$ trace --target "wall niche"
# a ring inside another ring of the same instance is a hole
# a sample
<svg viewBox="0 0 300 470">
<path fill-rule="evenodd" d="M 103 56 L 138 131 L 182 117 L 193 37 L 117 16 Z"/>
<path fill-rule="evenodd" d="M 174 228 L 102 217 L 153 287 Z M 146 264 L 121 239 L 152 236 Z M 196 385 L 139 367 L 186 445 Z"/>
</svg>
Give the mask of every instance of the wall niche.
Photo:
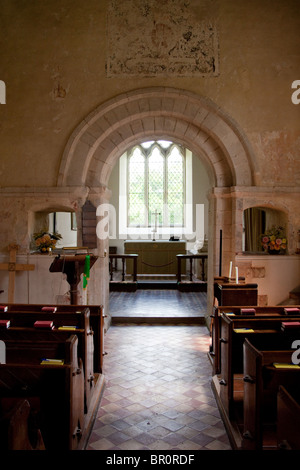
<svg viewBox="0 0 300 470">
<path fill-rule="evenodd" d="M 287 214 L 283 211 L 267 207 L 259 206 L 261 207 L 251 207 L 244 210 L 243 215 L 243 252 L 250 253 L 263 253 L 265 252 L 261 242 L 261 236 L 273 227 L 278 227 L 279 226 L 284 228 L 286 237 L 287 237 Z"/>
<path fill-rule="evenodd" d="M 57 249 L 65 247 L 77 247 L 77 224 L 75 212 L 67 211 L 41 211 L 39 212 L 34 212 L 31 227 L 32 235 L 44 231 L 50 233 L 59 233 L 62 238 L 56 242 L 56 247 Z M 31 246 L 32 251 L 37 251 L 37 247 L 33 239 Z"/>
</svg>

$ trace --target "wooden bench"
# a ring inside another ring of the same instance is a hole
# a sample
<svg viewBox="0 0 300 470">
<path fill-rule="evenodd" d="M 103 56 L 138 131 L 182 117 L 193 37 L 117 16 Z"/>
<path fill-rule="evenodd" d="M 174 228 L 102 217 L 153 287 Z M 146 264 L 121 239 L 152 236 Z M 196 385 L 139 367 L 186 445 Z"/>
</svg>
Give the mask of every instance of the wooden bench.
<svg viewBox="0 0 300 470">
<path fill-rule="evenodd" d="M 281 329 L 283 322 L 297 322 L 300 318 L 285 315 L 269 317 L 265 316 L 259 317 L 254 316 L 250 317 L 236 316 L 229 316 L 224 313 L 221 317 L 221 328 L 220 341 L 221 347 L 220 352 L 221 358 L 220 369 L 220 374 L 217 375 L 220 386 L 219 397 L 226 413 L 231 417 L 234 403 L 234 374 L 243 374 L 243 344 L 246 338 L 251 338 L 251 340 L 266 346 L 275 344 L 275 341 L 279 341 L 285 349 L 290 349 L 292 344 L 293 340 L 298 339 L 300 332 L 299 328 L 285 331 Z"/>
<path fill-rule="evenodd" d="M 220 341 L 221 333 L 221 319 L 223 314 L 246 318 L 255 316 L 256 317 L 277 317 L 286 315 L 285 310 L 291 307 L 291 306 L 270 306 L 266 307 L 250 306 L 244 304 L 243 306 L 225 306 L 215 307 L 212 316 L 212 350 L 210 354 L 212 361 L 213 375 L 220 373 L 221 367 L 221 345 Z M 292 306 L 295 309 L 299 309 L 299 317 L 300 315 L 300 306 Z M 253 311 L 250 314 L 249 311 Z M 293 316 L 295 316 L 294 312 Z"/>
<path fill-rule="evenodd" d="M 93 331 L 90 326 L 90 312 L 89 308 L 85 308 L 77 312 L 68 311 L 64 312 L 51 312 L 38 310 L 35 312 L 28 306 L 26 310 L 15 311 L 12 307 L 5 312 L 0 311 L 0 319 L 5 319 L 10 321 L 10 328 L 0 328 L 0 340 L 6 341 L 11 340 L 17 341 L 23 339 L 31 342 L 40 341 L 63 341 L 75 333 L 78 338 L 78 353 L 83 362 L 85 387 L 85 412 L 89 407 L 94 389 L 95 374 L 94 373 L 94 338 Z M 54 324 L 54 328 L 35 328 L 33 324 L 37 321 L 48 321 L 52 320 Z"/>
<path fill-rule="evenodd" d="M 299 430 L 300 416 L 300 383 L 297 387 L 289 387 L 287 388 L 281 385 L 277 395 L 277 445 L 279 450 L 300 450 L 300 434 Z"/>
<path fill-rule="evenodd" d="M 286 387 L 293 386 L 299 382 L 300 378 L 300 367 L 291 363 L 293 349 L 281 350 L 279 341 L 276 350 L 257 349 L 247 338 L 243 344 L 244 352 L 244 404 L 243 411 L 244 429 L 242 443 L 242 449 L 249 450 L 261 450 L 267 447 L 275 447 L 274 440 L 272 442 L 272 431 L 276 436 L 277 408 L 277 395 L 281 384 Z"/>
<path fill-rule="evenodd" d="M 104 307 L 101 305 L 60 305 L 38 304 L 5 304 L 7 307 L 7 311 L 24 312 L 39 312 L 43 309 L 48 309 L 49 314 L 51 313 L 51 309 L 55 308 L 57 314 L 70 312 L 71 313 L 80 313 L 88 308 L 90 312 L 90 327 L 93 333 L 94 343 L 94 372 L 102 374 L 103 370 L 104 344 L 104 320 L 105 316 L 104 311 Z"/>
<path fill-rule="evenodd" d="M 33 343 L 26 341 L 6 341 L 6 364 L 0 364 L 0 392 L 1 400 L 24 399 L 38 407 L 37 411 L 39 418 L 42 437 L 46 450 L 77 450 L 80 441 L 84 424 L 84 377 L 82 363 L 77 354 L 78 344 L 78 339 L 75 334 L 63 342 L 57 342 L 51 341 L 46 343 L 42 341 Z M 58 359 L 63 359 L 63 364 L 52 363 L 48 361 L 42 363 L 41 359 L 48 357 Z"/>
</svg>

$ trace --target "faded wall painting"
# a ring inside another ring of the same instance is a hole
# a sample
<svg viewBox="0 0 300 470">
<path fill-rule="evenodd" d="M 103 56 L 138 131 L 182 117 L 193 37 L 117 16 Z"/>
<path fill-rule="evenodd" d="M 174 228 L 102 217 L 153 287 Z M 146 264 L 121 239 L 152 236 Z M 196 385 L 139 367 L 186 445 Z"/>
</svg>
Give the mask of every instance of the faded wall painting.
<svg viewBox="0 0 300 470">
<path fill-rule="evenodd" d="M 106 64 L 108 77 L 121 76 L 142 76 L 147 77 L 173 75 L 178 77 L 199 76 L 218 76 L 218 41 L 216 27 L 211 21 L 196 14 L 190 6 L 190 1 L 184 0 L 110 0 L 107 17 L 107 59 Z"/>
</svg>

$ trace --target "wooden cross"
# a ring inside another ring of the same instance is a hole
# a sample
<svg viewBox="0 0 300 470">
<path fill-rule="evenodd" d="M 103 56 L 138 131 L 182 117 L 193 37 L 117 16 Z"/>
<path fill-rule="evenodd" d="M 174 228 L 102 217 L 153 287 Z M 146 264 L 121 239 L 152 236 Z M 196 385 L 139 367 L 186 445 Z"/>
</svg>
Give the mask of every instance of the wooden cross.
<svg viewBox="0 0 300 470">
<path fill-rule="evenodd" d="M 0 270 L 7 270 L 9 273 L 8 296 L 8 303 L 14 303 L 15 277 L 16 271 L 31 271 L 35 269 L 35 266 L 32 264 L 16 264 L 16 257 L 19 246 L 15 244 L 11 244 L 8 246 L 9 254 L 10 254 L 8 263 L 0 263 Z"/>
</svg>

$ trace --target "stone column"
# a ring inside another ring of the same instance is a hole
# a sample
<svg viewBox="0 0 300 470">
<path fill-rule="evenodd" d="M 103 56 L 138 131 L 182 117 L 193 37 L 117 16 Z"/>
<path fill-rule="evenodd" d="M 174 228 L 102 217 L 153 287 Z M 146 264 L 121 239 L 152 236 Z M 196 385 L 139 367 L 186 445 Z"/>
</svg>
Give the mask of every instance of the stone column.
<svg viewBox="0 0 300 470">
<path fill-rule="evenodd" d="M 105 186 L 100 186 L 102 187 L 92 188 L 90 191 L 87 199 L 95 206 L 96 210 L 97 224 L 96 228 L 97 236 L 97 248 L 94 253 L 99 257 L 93 268 L 94 270 L 94 275 L 91 275 L 90 286 L 89 303 L 92 304 L 103 305 L 105 314 L 107 317 L 105 319 L 105 331 L 109 328 L 111 322 L 111 318 L 109 315 L 109 208 L 109 202 L 111 195 L 111 191 Z"/>
</svg>

